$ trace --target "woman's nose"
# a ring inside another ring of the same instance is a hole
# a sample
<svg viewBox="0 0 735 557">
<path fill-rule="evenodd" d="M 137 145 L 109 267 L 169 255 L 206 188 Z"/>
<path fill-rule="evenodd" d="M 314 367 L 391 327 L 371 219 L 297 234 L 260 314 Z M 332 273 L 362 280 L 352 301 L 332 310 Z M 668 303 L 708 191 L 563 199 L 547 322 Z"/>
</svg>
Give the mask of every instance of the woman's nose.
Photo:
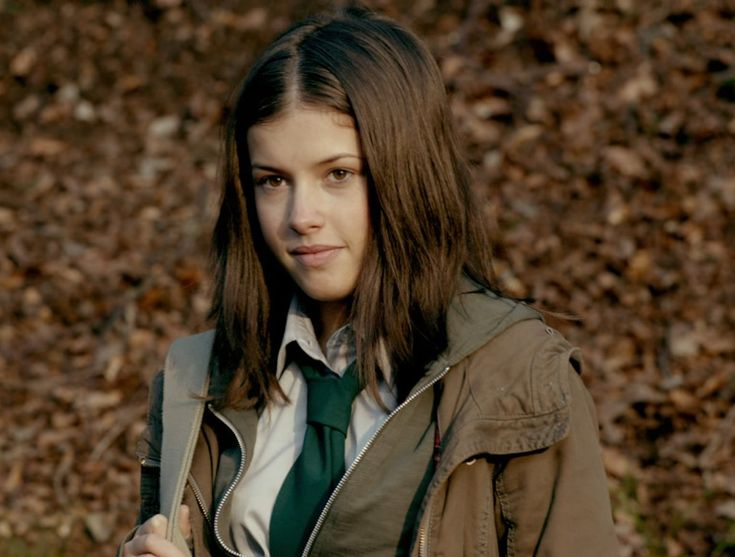
<svg viewBox="0 0 735 557">
<path fill-rule="evenodd" d="M 321 227 L 324 223 L 324 219 L 321 205 L 317 189 L 306 184 L 296 184 L 292 190 L 291 203 L 289 211 L 289 227 L 300 234 L 305 234 Z"/>
</svg>

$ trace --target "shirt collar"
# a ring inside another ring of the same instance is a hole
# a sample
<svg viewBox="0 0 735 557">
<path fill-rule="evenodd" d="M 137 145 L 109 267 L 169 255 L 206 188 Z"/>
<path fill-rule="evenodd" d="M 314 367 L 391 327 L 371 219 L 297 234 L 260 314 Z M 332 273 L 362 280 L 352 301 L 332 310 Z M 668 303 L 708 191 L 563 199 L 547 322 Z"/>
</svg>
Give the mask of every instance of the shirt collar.
<svg viewBox="0 0 735 557">
<path fill-rule="evenodd" d="M 277 357 L 277 368 L 279 377 L 290 362 L 288 356 L 288 348 L 293 342 L 309 357 L 324 364 L 329 369 L 333 369 L 327 358 L 337 351 L 347 351 L 347 357 L 348 363 L 355 359 L 355 351 L 354 334 L 350 324 L 346 324 L 333 333 L 327 341 L 327 356 L 323 353 L 319 345 L 311 318 L 307 315 L 304 305 L 298 295 L 294 295 L 291 301 L 287 315 L 283 338 Z"/>
<path fill-rule="evenodd" d="M 327 358 L 320 348 L 311 318 L 307 315 L 304 304 L 296 293 L 291 301 L 287 315 L 283 338 L 278 352 L 277 363 L 278 376 L 279 378 L 290 361 L 288 357 L 288 346 L 294 343 L 308 356 L 322 363 L 329 369 L 333 370 Z M 346 358 L 348 364 L 355 359 L 355 342 L 353 329 L 350 324 L 346 324 L 333 333 L 327 341 L 327 352 L 332 360 L 336 351 L 347 351 Z M 381 340 L 378 353 L 378 364 L 385 379 L 392 383 L 392 370 L 385 345 Z"/>
</svg>

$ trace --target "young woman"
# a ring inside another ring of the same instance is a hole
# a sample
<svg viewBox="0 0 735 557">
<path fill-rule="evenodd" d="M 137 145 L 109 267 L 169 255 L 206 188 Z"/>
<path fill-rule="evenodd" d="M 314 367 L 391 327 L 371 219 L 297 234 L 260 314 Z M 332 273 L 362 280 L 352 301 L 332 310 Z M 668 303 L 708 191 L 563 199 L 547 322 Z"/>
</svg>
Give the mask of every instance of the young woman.
<svg viewBox="0 0 735 557">
<path fill-rule="evenodd" d="M 303 21 L 281 36 L 261 55 L 239 88 L 226 131 L 224 190 L 214 237 L 215 258 L 214 331 L 177 341 L 152 387 L 148 433 L 142 454 L 141 509 L 138 525 L 121 547 L 121 556 L 307 555 L 614 556 L 617 551 L 592 402 L 578 376 L 579 354 L 530 307 L 502 297 L 493 287 L 489 247 L 456 143 L 440 74 L 428 50 L 405 28 L 368 12 L 354 9 Z"/>
</svg>

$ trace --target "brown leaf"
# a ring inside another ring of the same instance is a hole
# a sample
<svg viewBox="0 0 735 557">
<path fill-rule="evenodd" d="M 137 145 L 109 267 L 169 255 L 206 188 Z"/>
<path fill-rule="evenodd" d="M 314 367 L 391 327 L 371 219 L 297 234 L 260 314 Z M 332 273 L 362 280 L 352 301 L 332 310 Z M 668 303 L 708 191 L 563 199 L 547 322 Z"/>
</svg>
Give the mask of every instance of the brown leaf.
<svg viewBox="0 0 735 557">
<path fill-rule="evenodd" d="M 644 160 L 634 150 L 620 146 L 609 146 L 604 149 L 603 154 L 606 161 L 614 171 L 629 178 L 644 179 L 649 175 Z"/>
<path fill-rule="evenodd" d="M 22 77 L 28 75 L 37 61 L 37 55 L 36 50 L 32 47 L 26 47 L 14 56 L 10 63 L 10 70 L 13 75 Z"/>
</svg>

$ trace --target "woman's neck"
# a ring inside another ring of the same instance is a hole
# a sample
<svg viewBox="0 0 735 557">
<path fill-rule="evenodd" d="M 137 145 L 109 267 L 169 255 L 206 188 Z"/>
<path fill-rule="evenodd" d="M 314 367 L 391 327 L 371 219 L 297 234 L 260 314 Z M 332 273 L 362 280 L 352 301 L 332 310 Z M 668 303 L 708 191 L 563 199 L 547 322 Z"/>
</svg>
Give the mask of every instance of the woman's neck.
<svg viewBox="0 0 735 557">
<path fill-rule="evenodd" d="M 339 301 L 337 302 L 315 302 L 313 306 L 312 319 L 314 325 L 316 336 L 323 353 L 326 353 L 326 348 L 327 342 L 333 333 L 346 323 L 349 316 L 350 306 L 347 301 Z"/>
</svg>

